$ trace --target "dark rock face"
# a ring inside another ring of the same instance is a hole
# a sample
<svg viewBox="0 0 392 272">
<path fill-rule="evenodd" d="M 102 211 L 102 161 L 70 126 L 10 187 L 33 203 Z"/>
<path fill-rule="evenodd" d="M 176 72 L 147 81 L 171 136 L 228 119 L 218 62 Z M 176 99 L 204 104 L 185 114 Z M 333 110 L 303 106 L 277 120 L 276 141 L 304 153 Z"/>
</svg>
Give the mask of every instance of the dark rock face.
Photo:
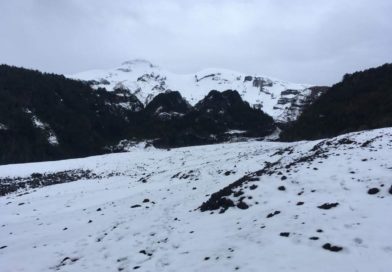
<svg viewBox="0 0 392 272">
<path fill-rule="evenodd" d="M 104 92 L 105 96 L 105 100 L 113 105 L 113 106 L 122 107 L 133 112 L 137 112 L 143 110 L 144 106 L 137 98 L 137 97 L 128 90 L 126 89 L 116 88 L 113 92 L 109 93 L 110 92 Z"/>
<path fill-rule="evenodd" d="M 197 126 L 203 129 L 207 129 L 213 132 L 224 132 L 230 129 L 246 130 L 252 132 L 252 131 L 259 136 L 267 135 L 275 129 L 273 119 L 261 111 L 251 108 L 247 102 L 243 101 L 237 91 L 228 90 L 223 92 L 212 91 L 202 100 L 195 105 L 195 110 L 191 116 L 194 120 Z"/>
<path fill-rule="evenodd" d="M 253 80 L 253 86 L 256 87 L 257 87 L 261 90 L 259 91 L 264 91 L 264 87 L 271 87 L 273 85 L 272 81 L 269 80 L 264 78 L 258 77 L 254 77 Z"/>
<path fill-rule="evenodd" d="M 245 76 L 244 78 L 244 82 L 248 81 L 252 81 L 253 79 L 253 77 L 251 76 Z"/>
<path fill-rule="evenodd" d="M 298 90 L 294 90 L 288 89 L 283 91 L 282 90 L 281 95 L 298 95 L 300 92 Z"/>
<path fill-rule="evenodd" d="M 392 126 L 392 64 L 386 64 L 380 67 L 345 75 L 340 83 L 336 84 L 319 97 L 315 102 L 306 107 L 298 119 L 286 128 L 281 135 L 281 139 L 289 141 L 298 140 L 309 140 L 332 137 L 345 133 L 362 130 L 379 128 Z M 316 92 L 321 90 L 317 88 L 312 89 Z"/>
<path fill-rule="evenodd" d="M 228 198 L 224 197 L 220 198 L 216 198 L 215 200 L 217 201 L 211 201 L 204 203 L 203 204 L 200 208 L 200 209 L 202 212 L 210 210 L 210 211 L 212 210 L 223 209 L 223 211 L 227 210 L 230 207 L 234 207 L 234 202 Z"/>
<path fill-rule="evenodd" d="M 225 133 L 230 130 L 245 130 L 244 137 L 262 137 L 272 133 L 275 129 L 275 125 L 273 119 L 259 110 L 251 108 L 249 104 L 243 101 L 237 91 L 228 90 L 223 92 L 212 91 L 202 100 L 197 103 L 189 112 L 184 115 L 176 122 L 167 123 L 165 127 L 164 137 L 162 137 L 153 144 L 158 147 L 172 147 L 190 145 L 207 144 L 221 142 L 230 139 L 230 135 Z"/>
<path fill-rule="evenodd" d="M 276 215 L 280 214 L 280 211 L 275 211 L 275 212 L 268 214 L 266 218 L 271 218 L 275 216 Z"/>
<path fill-rule="evenodd" d="M 339 204 L 340 203 L 325 203 L 317 207 L 320 209 L 328 210 L 329 209 L 337 207 Z"/>
<path fill-rule="evenodd" d="M 367 193 L 370 195 L 373 195 L 379 193 L 380 190 L 377 188 L 373 188 L 369 189 Z"/>
<path fill-rule="evenodd" d="M 248 209 L 249 208 L 248 204 L 244 203 L 246 202 L 240 201 L 237 205 L 238 208 L 241 209 Z"/>
<path fill-rule="evenodd" d="M 191 105 L 183 98 L 179 92 L 175 91 L 171 91 L 159 94 L 152 99 L 151 102 L 146 105 L 145 112 L 152 115 L 159 116 L 163 114 L 169 114 L 173 113 L 182 114 L 188 113 L 191 109 Z"/>
<path fill-rule="evenodd" d="M 294 98 L 289 98 L 283 97 L 279 99 L 277 103 L 279 105 L 283 105 L 294 102 L 295 101 Z"/>
<path fill-rule="evenodd" d="M 207 96 L 196 104 L 195 107 L 198 111 L 208 111 L 208 110 L 216 112 L 217 111 L 226 110 L 231 107 L 240 107 L 248 103 L 243 101 L 239 94 L 235 91 L 229 90 L 223 92 L 219 92 L 215 90 L 211 90 Z"/>
<path fill-rule="evenodd" d="M 338 252 L 342 250 L 344 248 L 342 247 L 329 244 L 331 243 L 327 243 L 322 246 L 325 250 L 328 250 L 334 252 Z"/>
</svg>

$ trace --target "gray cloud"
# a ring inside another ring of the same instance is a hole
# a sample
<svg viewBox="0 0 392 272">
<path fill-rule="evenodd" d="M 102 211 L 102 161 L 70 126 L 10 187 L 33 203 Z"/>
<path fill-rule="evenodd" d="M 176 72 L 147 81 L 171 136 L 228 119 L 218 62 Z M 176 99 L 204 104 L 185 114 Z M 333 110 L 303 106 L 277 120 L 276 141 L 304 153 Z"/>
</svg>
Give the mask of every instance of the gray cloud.
<svg viewBox="0 0 392 272">
<path fill-rule="evenodd" d="M 143 0 L 21 0 L 17 1 L 0 1 L 0 62 L 58 73 L 74 73 L 89 69 L 114 67 L 125 60 L 135 58 L 145 58 L 172 71 L 184 73 L 193 72 L 206 67 L 221 67 L 251 73 L 258 73 L 283 79 L 288 81 L 318 84 L 331 84 L 341 79 L 343 74 L 392 61 L 392 1 L 388 0 L 218 0 L 189 1 L 185 0 L 150 1 Z"/>
</svg>

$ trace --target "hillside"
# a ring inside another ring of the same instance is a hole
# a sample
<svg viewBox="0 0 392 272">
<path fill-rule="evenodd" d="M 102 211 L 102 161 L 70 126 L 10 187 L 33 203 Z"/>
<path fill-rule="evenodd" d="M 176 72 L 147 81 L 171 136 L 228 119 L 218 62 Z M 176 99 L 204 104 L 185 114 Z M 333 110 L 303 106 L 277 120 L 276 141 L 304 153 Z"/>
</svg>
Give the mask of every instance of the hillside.
<svg viewBox="0 0 392 272">
<path fill-rule="evenodd" d="M 0 261 L 3 272 L 18 271 L 221 271 L 279 271 L 389 271 L 392 246 L 392 222 L 388 212 L 392 204 L 392 167 L 390 156 L 392 149 L 392 129 L 388 128 L 345 135 L 322 141 L 286 143 L 259 142 L 255 141 L 182 148 L 167 150 L 134 147 L 130 152 L 63 161 L 16 165 L 0 166 L 1 193 L 7 195 L 0 197 Z"/>
<path fill-rule="evenodd" d="M 249 104 L 243 101 L 237 92 L 228 90 L 217 94 L 216 90 L 208 93 L 194 108 L 177 92 L 164 92 L 153 98 L 145 108 L 136 96 L 124 89 L 118 88 L 109 92 L 102 88 L 94 90 L 84 82 L 68 79 L 61 75 L 47 74 L 32 70 L 0 65 L 0 150 L 0 164 L 29 162 L 80 157 L 101 154 L 116 151 L 124 151 L 119 142 L 151 141 L 154 145 L 164 147 L 173 147 L 222 142 L 235 137 L 228 132 L 241 129 L 241 135 L 248 137 L 264 137 L 276 131 L 273 119 L 260 110 L 252 108 Z"/>
<path fill-rule="evenodd" d="M 84 83 L 68 79 L 61 75 L 45 74 L 36 71 L 4 65 L 0 65 L 0 163 L 24 162 L 86 156 L 96 154 L 103 154 L 104 146 L 116 143 L 127 135 L 127 130 L 130 123 L 127 118 L 128 114 L 139 110 L 144 106 L 132 95 L 123 95 L 119 92 L 107 92 L 103 89 L 93 90 Z"/>
<path fill-rule="evenodd" d="M 322 95 L 312 104 L 307 107 L 300 116 L 297 121 L 293 122 L 292 126 L 281 134 L 282 140 L 290 140 L 317 139 L 331 137 L 348 132 L 392 126 L 392 64 L 385 64 L 385 65 L 363 71 L 345 75 L 342 81 L 335 85 Z"/>
<path fill-rule="evenodd" d="M 177 74 L 166 70 L 153 64 L 145 60 L 137 59 L 124 62 L 121 66 L 112 69 L 87 71 L 73 75 L 67 75 L 71 78 L 87 81 L 95 88 L 105 87 L 108 91 L 118 88 L 126 89 L 137 97 L 142 103 L 147 104 L 157 95 L 168 90 L 179 91 L 184 98 L 192 105 L 194 105 L 208 94 L 212 90 L 216 90 L 221 92 L 229 89 L 238 91 L 244 101 L 248 102 L 253 107 L 260 108 L 267 114 L 273 117 L 276 122 L 283 123 L 295 120 L 301 111 L 303 107 L 313 102 L 325 89 L 313 88 L 306 84 L 299 84 L 291 83 L 276 79 L 258 75 L 251 75 L 219 68 L 215 68 L 205 69 L 199 72 L 192 74 Z"/>
</svg>

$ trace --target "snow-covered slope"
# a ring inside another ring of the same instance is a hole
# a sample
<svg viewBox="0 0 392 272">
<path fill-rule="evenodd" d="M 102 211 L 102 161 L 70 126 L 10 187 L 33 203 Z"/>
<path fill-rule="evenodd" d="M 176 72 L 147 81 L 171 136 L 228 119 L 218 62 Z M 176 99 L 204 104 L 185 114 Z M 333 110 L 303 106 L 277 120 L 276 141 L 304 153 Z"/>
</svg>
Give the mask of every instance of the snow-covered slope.
<svg viewBox="0 0 392 272">
<path fill-rule="evenodd" d="M 146 104 L 155 96 L 159 93 L 169 90 L 178 91 L 193 105 L 206 96 L 210 90 L 214 90 L 223 91 L 228 89 L 237 90 L 244 100 L 257 107 L 258 107 L 278 121 L 284 122 L 292 120 L 296 118 L 300 112 L 304 104 L 309 103 L 309 99 L 313 99 L 320 94 L 318 91 L 309 89 L 310 86 L 305 84 L 295 84 L 282 81 L 257 75 L 250 75 L 223 69 L 206 69 L 194 74 L 176 74 L 160 68 L 145 60 L 133 60 L 125 62 L 118 68 L 106 70 L 94 70 L 67 76 L 71 78 L 92 81 L 95 87 L 103 87 L 108 90 L 112 90 L 116 88 L 124 88 L 128 89 L 139 98 L 142 103 Z"/>
<path fill-rule="evenodd" d="M 392 251 L 392 221 L 389 210 L 392 205 L 392 128 L 343 135 L 329 140 L 296 143 L 248 142 L 163 150 L 135 148 L 132 152 L 53 162 L 0 166 L 1 188 L 3 192 L 7 185 L 16 182 L 37 186 L 41 183 L 76 181 L 13 193 L 0 197 L 0 264 L 2 272 L 21 271 L 250 271 L 390 271 Z"/>
</svg>

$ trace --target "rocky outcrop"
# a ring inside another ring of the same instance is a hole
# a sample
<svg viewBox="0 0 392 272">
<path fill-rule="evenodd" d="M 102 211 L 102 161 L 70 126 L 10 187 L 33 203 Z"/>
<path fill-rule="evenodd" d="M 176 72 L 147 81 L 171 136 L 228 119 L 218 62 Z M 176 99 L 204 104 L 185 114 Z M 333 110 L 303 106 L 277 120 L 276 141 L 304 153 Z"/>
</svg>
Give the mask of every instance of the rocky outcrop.
<svg viewBox="0 0 392 272">
<path fill-rule="evenodd" d="M 163 119 L 168 119 L 173 118 L 184 115 L 190 111 L 192 107 L 181 95 L 178 91 L 168 91 L 167 92 L 159 94 L 151 100 L 152 101 L 146 105 L 145 111 L 147 114 Z"/>
</svg>

